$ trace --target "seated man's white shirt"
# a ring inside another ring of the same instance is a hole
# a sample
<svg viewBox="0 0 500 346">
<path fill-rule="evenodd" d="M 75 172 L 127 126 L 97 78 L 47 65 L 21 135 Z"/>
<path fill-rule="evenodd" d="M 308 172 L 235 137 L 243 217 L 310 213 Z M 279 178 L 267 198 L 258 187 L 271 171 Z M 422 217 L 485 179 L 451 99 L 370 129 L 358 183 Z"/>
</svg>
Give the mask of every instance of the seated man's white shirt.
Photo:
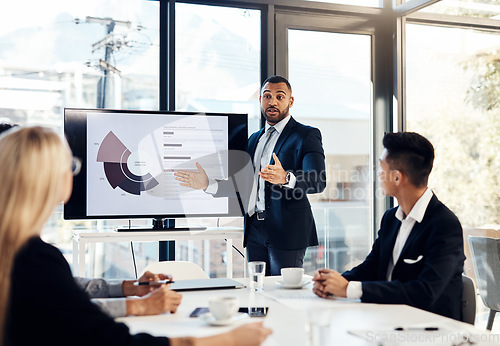
<svg viewBox="0 0 500 346">
<path fill-rule="evenodd" d="M 394 263 L 396 263 L 407 240 L 416 222 L 420 223 L 423 219 L 427 208 L 433 195 L 433 193 L 428 187 L 423 195 L 419 198 L 406 218 L 401 207 L 399 206 L 396 212 L 396 218 L 401 221 L 401 225 L 395 243 L 393 250 L 393 255 L 388 267 L 387 274 L 387 280 L 391 282 L 392 276 L 392 271 L 394 267 Z M 355 281 L 350 281 L 347 287 L 346 294 L 348 298 L 356 299 L 360 299 L 362 295 L 362 286 L 361 282 Z"/>
</svg>

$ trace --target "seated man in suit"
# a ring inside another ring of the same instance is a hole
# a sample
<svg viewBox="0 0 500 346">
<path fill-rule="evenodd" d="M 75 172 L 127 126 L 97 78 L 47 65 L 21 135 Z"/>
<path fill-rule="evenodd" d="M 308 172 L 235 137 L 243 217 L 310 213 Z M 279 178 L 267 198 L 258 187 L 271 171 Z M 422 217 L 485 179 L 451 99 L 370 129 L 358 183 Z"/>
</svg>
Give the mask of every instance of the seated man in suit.
<svg viewBox="0 0 500 346">
<path fill-rule="evenodd" d="M 320 269 L 314 278 L 314 293 L 319 296 L 325 298 L 331 295 L 359 299 L 363 302 L 393 304 L 405 304 L 455 319 L 461 319 L 462 274 L 464 259 L 462 229 L 458 219 L 433 193 L 427 186 L 434 159 L 434 148 L 427 139 L 416 133 L 387 133 L 383 139 L 384 150 L 380 158 L 380 166 L 378 174 L 381 187 L 385 195 L 393 196 L 397 199 L 399 206 L 388 210 L 382 218 L 380 230 L 371 252 L 362 264 L 342 274 L 328 269 Z"/>
</svg>

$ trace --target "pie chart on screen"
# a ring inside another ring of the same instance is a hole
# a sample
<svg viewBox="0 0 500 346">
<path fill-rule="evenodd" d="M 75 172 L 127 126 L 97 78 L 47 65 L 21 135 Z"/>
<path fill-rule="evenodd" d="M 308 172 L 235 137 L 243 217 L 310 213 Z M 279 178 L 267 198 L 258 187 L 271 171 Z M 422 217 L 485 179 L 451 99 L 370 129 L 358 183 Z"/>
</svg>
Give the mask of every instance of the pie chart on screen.
<svg viewBox="0 0 500 346">
<path fill-rule="evenodd" d="M 144 191 L 150 190 L 160 183 L 155 179 L 151 173 L 154 169 L 155 165 L 155 158 L 152 158 L 148 152 L 144 150 L 129 150 L 117 136 L 111 130 L 106 136 L 101 143 L 98 151 L 97 162 L 102 162 L 104 166 L 104 170 L 106 178 L 113 189 L 119 188 L 128 193 L 135 195 L 139 195 Z"/>
</svg>

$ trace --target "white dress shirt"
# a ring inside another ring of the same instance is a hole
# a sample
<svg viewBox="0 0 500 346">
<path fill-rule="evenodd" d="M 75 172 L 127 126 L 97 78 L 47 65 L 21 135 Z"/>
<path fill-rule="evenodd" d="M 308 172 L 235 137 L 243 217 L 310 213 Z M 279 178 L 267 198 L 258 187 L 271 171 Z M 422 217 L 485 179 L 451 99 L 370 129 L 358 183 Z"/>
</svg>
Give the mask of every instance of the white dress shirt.
<svg viewBox="0 0 500 346">
<path fill-rule="evenodd" d="M 265 136 L 264 135 L 260 137 L 255 152 L 254 160 L 255 166 L 255 170 L 259 172 L 261 168 L 263 168 L 270 163 L 274 149 L 279 137 L 290 120 L 290 116 L 287 116 L 279 122 L 273 126 L 276 130 L 269 139 L 269 143 L 265 152 L 261 149 L 265 144 Z M 256 208 L 257 211 L 261 211 L 265 210 L 265 183 L 263 179 L 258 175 L 259 183 L 255 184 L 254 189 L 258 187 L 257 195 Z M 266 133 L 271 126 L 266 121 L 265 128 Z M 282 186 L 292 187 L 289 181 L 289 183 Z M 262 153 L 261 157 L 256 157 L 261 151 Z M 260 161 L 260 167 L 257 165 Z"/>
<path fill-rule="evenodd" d="M 256 210 L 260 211 L 265 210 L 264 187 L 265 185 L 263 179 L 258 176 L 257 173 L 261 168 L 266 166 L 271 161 L 275 146 L 280 136 L 290 119 L 290 115 L 274 125 L 275 131 L 269 140 L 268 148 L 266 152 L 263 152 L 262 148 L 265 144 L 266 140 L 266 133 L 271 126 L 266 121 L 264 132 L 264 134 L 259 138 L 254 155 L 258 155 L 258 153 L 262 153 L 260 159 L 254 156 L 254 160 L 256 173 L 256 177 L 260 180 L 258 185 L 256 181 L 253 186 L 253 190 L 250 195 L 250 199 L 256 199 Z M 216 194 L 218 190 L 218 182 L 210 177 L 208 186 L 205 190 L 206 193 L 212 194 Z M 294 189 L 296 182 L 296 178 L 293 173 L 290 172 L 290 178 L 288 183 L 281 186 Z M 253 206 L 249 206 L 249 214 L 253 214 L 254 211 Z M 257 166 L 260 162 L 261 167 Z"/>
<path fill-rule="evenodd" d="M 398 208 L 395 215 L 397 219 L 401 221 L 401 225 L 397 236 L 393 250 L 393 254 L 387 269 L 387 281 L 391 281 L 394 265 L 398 260 L 411 231 L 416 222 L 421 223 L 427 208 L 433 195 L 433 193 L 428 187 L 423 195 L 419 198 L 406 218 L 400 205 Z M 346 294 L 348 298 L 359 299 L 362 295 L 362 284 L 358 281 L 350 281 L 348 284 Z"/>
</svg>

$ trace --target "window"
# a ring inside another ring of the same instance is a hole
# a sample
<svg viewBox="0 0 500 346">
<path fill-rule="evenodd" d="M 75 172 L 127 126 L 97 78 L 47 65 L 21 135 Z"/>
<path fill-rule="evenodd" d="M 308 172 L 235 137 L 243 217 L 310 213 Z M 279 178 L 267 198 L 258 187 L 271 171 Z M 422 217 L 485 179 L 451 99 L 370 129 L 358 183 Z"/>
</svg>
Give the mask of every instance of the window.
<svg viewBox="0 0 500 346">
<path fill-rule="evenodd" d="M 260 12 L 257 10 L 186 4 L 178 3 L 176 7 L 176 109 L 186 111 L 248 113 L 250 133 L 259 128 L 260 110 L 258 99 L 260 88 Z"/>
<path fill-rule="evenodd" d="M 353 5 L 361 6 L 378 7 L 382 7 L 383 5 L 383 0 L 305 0 L 308 1 L 316 1 L 330 3 L 338 4 Z"/>
<path fill-rule="evenodd" d="M 371 73 L 371 35 L 365 35 L 299 30 L 288 30 L 289 79 L 292 85 L 295 99 L 293 107 L 290 111 L 293 117 L 304 124 L 314 126 L 321 130 L 326 159 L 327 185 L 324 193 L 309 195 L 315 217 L 320 245 L 316 248 L 308 248 L 305 260 L 305 271 L 310 272 L 325 266 L 342 272 L 363 260 L 371 247 L 373 233 L 371 223 L 372 190 L 369 183 L 372 179 L 370 167 L 371 109 L 372 96 Z"/>
<path fill-rule="evenodd" d="M 407 130 L 419 132 L 428 138 L 435 146 L 436 156 L 433 172 L 430 177 L 430 186 L 439 198 L 458 216 L 464 227 L 475 227 L 500 223 L 500 196 L 498 174 L 500 170 L 500 112 L 498 84 L 500 83 L 499 61 L 500 34 L 475 31 L 471 29 L 448 28 L 408 24 L 406 30 Z"/>
<path fill-rule="evenodd" d="M 443 0 L 421 10 L 422 12 L 437 13 L 441 14 L 456 15 L 471 17 L 486 18 L 499 20 L 500 6 L 496 0 Z"/>
<path fill-rule="evenodd" d="M 249 134 L 260 128 L 260 106 L 258 101 L 260 89 L 261 31 L 261 14 L 260 10 L 176 3 L 176 54 L 175 58 L 176 68 L 176 110 L 200 112 L 248 113 Z M 209 247 L 200 242 L 191 242 L 195 257 L 182 242 L 176 242 L 176 259 L 189 260 L 197 259 L 208 273 L 206 261 L 210 261 L 210 276 L 226 276 L 227 253 L 224 242 L 211 241 Z M 236 276 L 243 276 L 243 258 L 235 252 L 233 265 Z M 222 221 L 238 227 L 243 227 L 241 218 L 233 220 L 229 219 Z M 190 221 L 215 226 L 214 220 L 206 219 Z M 243 253 L 242 242 L 237 251 Z"/>
<path fill-rule="evenodd" d="M 89 107 L 158 109 L 159 13 L 159 2 L 136 0 L 127 2 L 127 7 L 122 2 L 114 0 L 104 2 L 93 0 L 83 2 L 53 1 L 49 6 L 43 2 L 29 0 L 21 2 L 4 2 L 0 7 L 0 121 L 28 125 L 46 125 L 63 133 L 63 107 Z M 97 228 L 111 225 L 105 222 L 62 222 L 62 205 L 52 216 L 42 233 L 43 239 L 60 247 L 71 264 L 71 230 L 75 227 Z M 133 269 L 129 243 L 99 253 L 106 253 L 105 257 L 100 256 L 95 262 L 95 275 L 131 275 Z M 126 257 L 119 256 L 123 248 Z M 105 70 L 108 78 L 103 84 Z M 140 252 L 143 256 L 148 256 L 147 252 Z"/>
</svg>

